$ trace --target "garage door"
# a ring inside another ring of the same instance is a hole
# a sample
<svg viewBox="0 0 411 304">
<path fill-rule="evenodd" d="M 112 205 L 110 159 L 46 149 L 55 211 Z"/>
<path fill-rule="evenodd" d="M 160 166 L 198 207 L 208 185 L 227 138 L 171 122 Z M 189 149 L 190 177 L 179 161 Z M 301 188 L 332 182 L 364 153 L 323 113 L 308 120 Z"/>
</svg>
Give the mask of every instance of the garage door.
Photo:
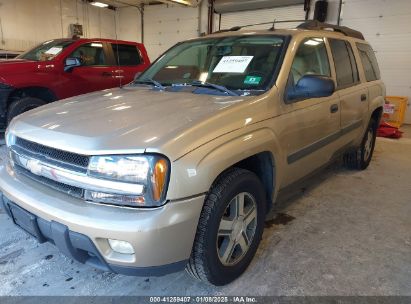
<svg viewBox="0 0 411 304">
<path fill-rule="evenodd" d="M 361 31 L 374 48 L 380 66 L 382 77 L 387 87 L 387 95 L 400 95 L 407 96 L 411 99 L 411 57 L 411 35 L 409 23 L 411 19 L 411 0 L 397 0 L 393 1 L 379 0 L 345 0 L 342 9 L 342 24 Z M 407 123 L 411 123 L 411 109 L 409 106 L 406 121 Z"/>
<path fill-rule="evenodd" d="M 237 26 L 259 23 L 270 22 L 277 20 L 304 20 L 305 16 L 304 5 L 291 5 L 293 6 L 280 7 L 268 9 L 263 9 L 248 11 L 244 11 L 228 13 L 221 14 L 221 18 L 220 29 L 228 29 Z M 299 22 L 297 23 L 293 23 L 279 24 L 275 26 L 278 28 L 291 28 L 297 26 Z M 262 25 L 258 26 L 251 27 L 248 29 L 266 29 L 270 27 L 269 25 Z"/>
<path fill-rule="evenodd" d="M 151 6 L 145 6 L 144 17 L 144 43 L 147 49 L 149 57 L 153 61 L 160 55 L 176 43 L 182 41 L 199 36 L 199 9 L 197 8 L 177 6 L 159 5 L 153 5 Z"/>
</svg>

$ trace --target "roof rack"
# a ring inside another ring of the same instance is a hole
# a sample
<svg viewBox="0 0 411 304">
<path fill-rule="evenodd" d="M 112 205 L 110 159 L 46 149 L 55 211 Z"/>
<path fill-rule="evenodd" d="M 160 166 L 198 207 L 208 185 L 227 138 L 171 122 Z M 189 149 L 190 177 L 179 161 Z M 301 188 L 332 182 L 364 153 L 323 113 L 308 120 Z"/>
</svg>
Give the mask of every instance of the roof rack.
<svg viewBox="0 0 411 304">
<path fill-rule="evenodd" d="M 275 30 L 275 24 L 282 23 L 291 23 L 300 22 L 304 22 L 307 20 L 275 20 L 271 22 L 265 22 L 261 23 L 251 24 L 240 26 L 236 26 L 229 29 L 225 29 L 214 32 L 215 33 L 221 33 L 234 31 L 238 31 L 242 29 L 243 28 L 261 25 L 271 25 L 273 26 L 269 29 L 271 30 Z"/>
<path fill-rule="evenodd" d="M 336 32 L 339 32 L 347 36 L 360 39 L 365 41 L 365 39 L 362 33 L 360 32 L 344 26 L 341 26 L 325 23 L 320 22 L 316 20 L 312 20 L 304 22 L 297 27 L 298 29 L 317 30 L 322 30 L 331 29 Z"/>
<path fill-rule="evenodd" d="M 215 33 L 222 33 L 227 32 L 238 31 L 243 28 L 261 25 L 267 25 L 271 24 L 273 26 L 268 30 L 275 31 L 275 24 L 284 23 L 288 23 L 303 22 L 297 26 L 298 29 L 315 30 L 322 30 L 331 29 L 336 32 L 339 32 L 347 36 L 360 39 L 365 41 L 364 35 L 360 32 L 344 26 L 341 26 L 325 23 L 320 22 L 316 20 L 275 20 L 272 22 L 266 22 L 233 27 L 229 29 L 225 29 L 214 32 Z"/>
</svg>

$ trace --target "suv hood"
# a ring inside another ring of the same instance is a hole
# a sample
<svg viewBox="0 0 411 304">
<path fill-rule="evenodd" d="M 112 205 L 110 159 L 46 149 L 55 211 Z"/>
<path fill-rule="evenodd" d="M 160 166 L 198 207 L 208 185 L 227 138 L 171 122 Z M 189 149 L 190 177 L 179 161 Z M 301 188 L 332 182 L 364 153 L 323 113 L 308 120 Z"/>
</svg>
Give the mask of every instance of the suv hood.
<svg viewBox="0 0 411 304">
<path fill-rule="evenodd" d="M 249 110 L 236 115 L 237 119 L 228 119 L 227 114 L 233 115 L 232 108 L 243 104 L 245 100 L 255 99 L 253 97 L 200 95 L 187 92 L 181 93 L 157 91 L 143 87 L 128 87 L 97 92 L 62 100 L 22 114 L 11 123 L 10 130 L 16 135 L 26 139 L 59 149 L 81 154 L 92 155 L 127 153 L 157 152 L 166 154 L 172 160 L 221 135 L 244 126 L 244 119 L 250 115 Z"/>
</svg>

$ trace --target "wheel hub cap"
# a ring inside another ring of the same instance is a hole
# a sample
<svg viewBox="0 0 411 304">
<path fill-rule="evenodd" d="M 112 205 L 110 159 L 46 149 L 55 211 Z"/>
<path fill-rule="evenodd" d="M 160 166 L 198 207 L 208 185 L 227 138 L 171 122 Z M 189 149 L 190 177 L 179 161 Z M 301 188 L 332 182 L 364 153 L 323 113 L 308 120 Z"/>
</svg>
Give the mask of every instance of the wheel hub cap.
<svg viewBox="0 0 411 304">
<path fill-rule="evenodd" d="M 253 240 L 257 224 L 257 206 L 256 201 L 250 193 L 244 193 L 239 194 L 231 200 L 226 209 L 224 214 L 221 219 L 217 237 L 217 250 L 218 256 L 223 265 L 230 266 L 235 264 L 241 260 L 249 249 Z"/>
</svg>

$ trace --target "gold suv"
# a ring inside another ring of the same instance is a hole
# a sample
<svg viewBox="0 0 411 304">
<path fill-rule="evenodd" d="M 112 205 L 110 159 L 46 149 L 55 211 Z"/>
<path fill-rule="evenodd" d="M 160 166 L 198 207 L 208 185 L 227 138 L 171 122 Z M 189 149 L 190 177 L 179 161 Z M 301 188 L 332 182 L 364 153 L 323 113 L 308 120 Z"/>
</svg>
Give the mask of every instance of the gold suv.
<svg viewBox="0 0 411 304">
<path fill-rule="evenodd" d="M 227 284 L 241 275 L 254 257 L 262 235 L 266 214 L 272 207 L 280 190 L 342 155 L 350 168 L 362 170 L 369 166 L 375 143 L 376 129 L 381 117 L 385 94 L 374 52 L 361 33 L 347 28 L 307 21 L 294 30 L 239 31 L 235 29 L 179 43 L 166 52 L 132 83 L 121 88 L 97 92 L 56 102 L 23 114 L 12 121 L 6 134 L 9 162 L 0 169 L 0 188 L 5 209 L 15 223 L 42 242 L 51 241 L 65 254 L 80 262 L 108 271 L 130 275 L 160 275 L 185 269 L 197 279 L 217 285 Z"/>
</svg>

